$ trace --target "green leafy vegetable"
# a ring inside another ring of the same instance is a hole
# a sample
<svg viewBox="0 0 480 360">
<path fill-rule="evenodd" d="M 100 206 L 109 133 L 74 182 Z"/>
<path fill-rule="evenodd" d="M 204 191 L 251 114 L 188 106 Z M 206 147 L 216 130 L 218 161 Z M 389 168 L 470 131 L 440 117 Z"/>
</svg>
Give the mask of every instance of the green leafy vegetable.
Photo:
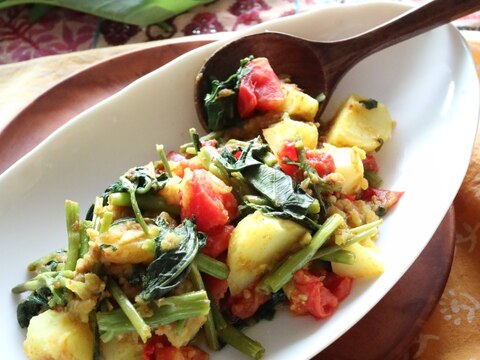
<svg viewBox="0 0 480 360">
<path fill-rule="evenodd" d="M 25 328 L 29 325 L 31 318 L 37 315 L 42 311 L 49 308 L 49 304 L 48 304 L 51 293 L 47 286 L 39 289 L 35 292 L 31 294 L 22 302 L 17 306 L 17 320 L 21 328 Z"/>
<path fill-rule="evenodd" d="M 241 79 L 251 70 L 244 66 L 253 59 L 253 55 L 240 61 L 240 66 L 235 74 L 231 75 L 227 80 L 223 81 L 215 79 L 211 82 L 212 88 L 211 92 L 206 95 L 204 101 L 208 122 L 208 128 L 213 131 L 221 130 L 235 125 L 240 120 L 237 104 L 237 94 Z"/>
<path fill-rule="evenodd" d="M 210 302 L 205 291 L 195 291 L 180 295 L 163 298 L 158 301 L 153 306 L 153 315 L 147 318 L 143 319 L 147 326 L 154 329 L 160 326 L 169 324 L 173 322 L 198 316 L 204 316 L 208 314 L 210 309 Z M 97 312 L 97 322 L 102 341 L 109 342 L 118 335 L 134 332 L 136 331 L 129 319 L 121 309 L 117 309 L 109 312 Z"/>
<path fill-rule="evenodd" d="M 370 99 L 365 100 L 361 100 L 359 101 L 366 109 L 370 110 L 376 108 L 378 105 L 378 101 L 375 100 L 370 98 Z"/>
<path fill-rule="evenodd" d="M 197 232 L 195 223 L 186 218 L 181 225 L 174 228 L 170 227 L 164 219 L 158 219 L 158 225 L 160 229 L 158 237 L 155 239 L 156 245 L 156 252 L 155 259 L 148 266 L 142 281 L 143 285 L 143 290 L 140 294 L 141 298 L 146 301 L 158 299 L 176 287 L 185 279 L 189 272 L 191 263 L 201 248 L 205 245 L 206 237 L 203 233 Z M 178 247 L 170 245 L 177 243 Z"/>
<path fill-rule="evenodd" d="M 145 26 L 163 21 L 175 15 L 183 12 L 194 6 L 211 2 L 212 0 L 127 0 L 123 1 L 113 0 L 84 0 L 80 1 L 76 0 L 5 0 L 0 2 L 0 10 L 17 5 L 32 4 L 42 4 L 56 6 L 75 10 L 111 20 L 141 26 Z"/>
</svg>

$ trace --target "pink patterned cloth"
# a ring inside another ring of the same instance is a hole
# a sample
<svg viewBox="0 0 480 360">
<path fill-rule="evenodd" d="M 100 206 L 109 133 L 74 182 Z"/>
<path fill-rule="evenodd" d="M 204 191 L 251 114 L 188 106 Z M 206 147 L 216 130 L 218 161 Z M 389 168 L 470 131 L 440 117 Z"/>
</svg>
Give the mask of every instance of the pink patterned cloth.
<svg viewBox="0 0 480 360">
<path fill-rule="evenodd" d="M 0 11 L 0 64 L 13 63 L 44 56 L 94 48 L 149 41 L 181 36 L 211 33 L 223 31 L 233 31 L 268 20 L 306 11 L 314 7 L 326 4 L 362 2 L 360 0 L 218 0 L 207 5 L 200 5 L 163 23 L 151 25 L 144 28 L 103 19 L 73 11 L 57 8 L 52 9 L 37 22 L 31 24 L 28 17 L 28 6 L 19 6 Z M 458 27 L 480 30 L 480 12 L 455 22 Z"/>
</svg>

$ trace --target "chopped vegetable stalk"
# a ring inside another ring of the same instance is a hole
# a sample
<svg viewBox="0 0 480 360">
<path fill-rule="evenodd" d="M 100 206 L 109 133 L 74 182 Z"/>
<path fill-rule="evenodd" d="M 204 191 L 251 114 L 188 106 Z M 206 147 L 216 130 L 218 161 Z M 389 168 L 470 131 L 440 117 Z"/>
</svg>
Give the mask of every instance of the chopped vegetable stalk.
<svg viewBox="0 0 480 360">
<path fill-rule="evenodd" d="M 226 343 L 253 359 L 259 360 L 263 357 L 265 350 L 260 343 L 252 339 L 242 332 L 226 322 L 221 313 L 216 303 L 212 301 L 211 307 L 218 335 Z"/>
<path fill-rule="evenodd" d="M 333 254 L 337 252 L 345 247 L 366 239 L 370 238 L 374 236 L 378 233 L 378 229 L 375 227 L 366 230 L 360 233 L 358 233 L 341 245 L 332 245 L 320 250 L 314 255 L 312 259 L 322 259 L 322 258 Z M 370 224 L 365 224 L 368 225 Z"/>
<path fill-rule="evenodd" d="M 326 254 L 320 257 L 319 258 L 324 261 L 346 264 L 350 265 L 354 263 L 355 259 L 355 255 L 353 252 L 341 249 L 330 254 Z"/>
<path fill-rule="evenodd" d="M 157 143 L 156 148 L 157 152 L 164 167 L 165 171 L 170 178 L 173 176 L 169 163 L 164 150 L 164 146 L 162 145 L 158 145 Z"/>
<path fill-rule="evenodd" d="M 137 202 L 135 189 L 130 189 L 129 192 L 132 209 L 133 209 L 137 223 L 139 223 L 142 229 L 147 237 L 150 237 L 149 229 L 142 214 Z"/>
<path fill-rule="evenodd" d="M 108 284 L 108 288 L 114 298 L 121 309 L 123 313 L 128 319 L 130 323 L 134 328 L 144 343 L 151 337 L 151 329 L 149 325 L 148 326 L 128 298 L 114 280 L 109 279 Z M 97 316 L 98 323 L 100 329 L 100 321 Z"/>
<path fill-rule="evenodd" d="M 228 266 L 224 263 L 204 254 L 198 254 L 196 257 L 196 263 L 200 271 L 221 280 L 227 279 L 229 272 Z"/>
<path fill-rule="evenodd" d="M 80 250 L 79 257 L 83 257 L 89 250 L 89 238 L 87 235 L 87 229 L 92 228 L 93 225 L 91 221 L 85 220 L 84 220 L 80 222 Z"/>
<path fill-rule="evenodd" d="M 202 148 L 199 136 L 195 128 L 191 128 L 190 130 L 189 128 L 190 137 L 191 135 L 193 145 L 197 153 L 199 150 L 200 152 L 201 146 Z"/>
<path fill-rule="evenodd" d="M 208 314 L 210 309 L 210 302 L 205 291 L 195 291 L 180 295 L 163 298 L 158 301 L 154 307 L 152 316 L 144 319 L 139 317 L 148 329 L 170 324 L 181 320 L 199 316 L 204 316 Z M 122 309 L 118 309 L 107 312 L 97 312 L 97 322 L 100 334 L 100 337 L 103 342 L 108 342 L 118 335 L 134 332 L 137 330 Z M 134 311 L 138 314 L 134 307 Z"/>
<path fill-rule="evenodd" d="M 295 272 L 305 266 L 314 256 L 318 250 L 336 229 L 338 227 L 344 222 L 343 218 L 338 214 L 332 214 L 325 222 L 315 234 L 309 244 L 289 257 L 275 270 L 266 275 L 259 283 L 258 288 L 260 290 L 268 292 L 277 292 L 290 280 Z"/>
<path fill-rule="evenodd" d="M 79 257 L 80 251 L 80 233 L 79 210 L 79 204 L 73 201 L 67 200 L 65 203 L 65 207 L 66 221 L 68 237 L 68 247 L 67 258 L 65 266 L 65 270 L 75 270 L 76 264 Z"/>
<path fill-rule="evenodd" d="M 140 209 L 148 211 L 148 210 L 162 212 L 160 211 L 165 211 L 173 215 L 178 215 L 180 211 L 178 207 L 172 206 L 167 204 L 161 197 L 151 194 L 146 194 L 142 195 L 137 195 L 136 197 L 137 203 Z M 120 192 L 116 193 L 112 193 L 109 197 L 109 203 L 114 206 L 121 206 L 130 207 L 132 206 L 130 197 L 127 192 Z"/>
<path fill-rule="evenodd" d="M 204 328 L 205 337 L 209 348 L 215 351 L 221 348 L 218 339 L 214 320 L 212 311 L 209 311 L 206 321 L 203 328 Z M 204 283 L 201 276 L 196 261 L 192 265 L 192 269 L 189 276 L 195 288 L 202 291 L 206 291 Z M 215 301 L 211 301 L 210 308 L 214 302 Z"/>
</svg>

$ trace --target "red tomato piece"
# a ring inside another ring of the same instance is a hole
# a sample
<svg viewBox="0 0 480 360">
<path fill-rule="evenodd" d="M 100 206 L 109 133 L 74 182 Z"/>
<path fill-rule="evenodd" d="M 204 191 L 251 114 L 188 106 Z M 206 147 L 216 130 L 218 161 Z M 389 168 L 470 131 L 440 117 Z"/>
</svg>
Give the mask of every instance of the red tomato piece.
<svg viewBox="0 0 480 360">
<path fill-rule="evenodd" d="M 238 93 L 237 105 L 238 107 L 240 118 L 245 118 L 253 114 L 257 106 L 257 99 L 254 92 L 253 85 L 251 82 L 241 82 Z"/>
<path fill-rule="evenodd" d="M 388 210 L 396 204 L 400 199 L 403 196 L 404 192 L 388 190 L 369 187 L 362 194 L 362 200 L 376 202 L 386 210 Z"/>
<path fill-rule="evenodd" d="M 244 289 L 240 294 L 230 299 L 230 306 L 232 314 L 237 317 L 241 319 L 246 319 L 254 315 L 260 306 L 266 302 L 270 299 L 270 295 L 255 290 L 255 286 Z"/>
<path fill-rule="evenodd" d="M 328 272 L 323 281 L 324 285 L 328 289 L 337 297 L 338 301 L 342 301 L 344 299 L 350 294 L 352 286 L 353 281 L 351 278 L 338 275 L 332 272 Z"/>
<path fill-rule="evenodd" d="M 320 278 L 309 273 L 308 271 L 301 269 L 295 273 L 292 280 L 294 287 L 290 293 L 290 308 L 292 312 L 301 315 L 309 313 L 318 319 L 323 319 L 329 316 L 335 311 L 338 306 L 339 301 L 335 295 L 327 288 L 324 285 Z"/>
<path fill-rule="evenodd" d="M 206 245 L 202 250 L 203 253 L 214 258 L 216 258 L 222 253 L 228 249 L 229 242 L 232 231 L 234 230 L 234 226 L 230 225 L 215 227 L 207 232 L 207 241 Z"/>
<path fill-rule="evenodd" d="M 316 149 L 314 150 L 306 149 L 306 158 L 308 162 L 317 172 L 320 177 L 325 176 L 335 171 L 336 169 L 333 157 L 329 154 Z"/>
<path fill-rule="evenodd" d="M 182 219 L 195 217 L 198 230 L 206 232 L 218 226 L 223 226 L 236 217 L 237 211 L 237 202 L 229 187 L 219 179 L 209 172 L 203 169 L 194 169 L 191 180 L 185 184 L 182 192 L 181 207 L 181 215 Z"/>
<path fill-rule="evenodd" d="M 367 154 L 365 159 L 362 161 L 364 169 L 364 170 L 371 171 L 378 174 L 379 168 L 375 158 L 372 154 Z"/>
<path fill-rule="evenodd" d="M 278 161 L 281 168 L 284 173 L 290 176 L 298 182 L 300 182 L 304 179 L 304 175 L 301 169 L 296 165 L 288 162 L 298 162 L 298 157 L 295 145 L 295 142 L 290 140 L 286 142 L 277 155 Z M 320 177 L 328 175 L 336 170 L 335 164 L 332 156 L 317 149 L 306 149 L 305 153 L 306 159 L 310 166 L 315 169 Z"/>
<path fill-rule="evenodd" d="M 211 295 L 216 302 L 218 303 L 224 298 L 226 293 L 227 293 L 228 287 L 228 282 L 225 280 L 221 280 L 211 276 L 207 274 L 202 274 L 203 279 L 206 287 L 208 291 L 209 295 Z"/>
<path fill-rule="evenodd" d="M 245 66 L 251 70 L 240 80 L 238 96 L 238 107 L 241 118 L 245 118 L 253 114 L 255 109 L 266 111 L 275 110 L 282 106 L 284 99 L 284 95 L 282 90 L 280 81 L 270 65 L 268 59 L 260 57 L 252 60 Z"/>
<path fill-rule="evenodd" d="M 289 162 L 298 162 L 298 156 L 296 150 L 294 141 L 287 141 L 283 146 L 277 155 L 278 162 L 283 172 L 296 180 L 301 180 L 302 176 L 300 170 L 298 166 Z"/>
<path fill-rule="evenodd" d="M 208 354 L 196 346 L 192 346 L 190 345 L 177 348 L 169 344 L 168 340 L 163 336 L 154 335 L 146 343 L 143 350 L 143 359 L 146 360 L 208 360 L 209 356 Z"/>
</svg>

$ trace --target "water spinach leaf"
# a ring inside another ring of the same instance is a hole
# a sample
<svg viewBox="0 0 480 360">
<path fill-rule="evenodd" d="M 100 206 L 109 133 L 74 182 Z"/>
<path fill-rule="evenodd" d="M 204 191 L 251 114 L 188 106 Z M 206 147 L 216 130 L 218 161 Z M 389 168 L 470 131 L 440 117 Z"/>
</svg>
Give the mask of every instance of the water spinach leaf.
<svg viewBox="0 0 480 360">
<path fill-rule="evenodd" d="M 223 130 L 223 129 L 234 126 L 240 119 L 237 104 L 237 96 L 241 78 L 245 76 L 250 70 L 250 69 L 244 66 L 253 58 L 252 56 L 241 60 L 239 69 L 225 81 L 221 81 L 217 79 L 213 79 L 211 83 L 212 88 L 211 92 L 207 94 L 204 100 L 205 109 L 207 114 L 208 124 L 209 129 L 213 131 Z"/>
<path fill-rule="evenodd" d="M 156 245 L 156 252 L 155 259 L 148 266 L 142 280 L 143 289 L 139 296 L 146 301 L 152 300 L 156 300 L 162 297 L 181 283 L 185 279 L 189 272 L 191 263 L 197 254 L 206 242 L 206 237 L 202 232 L 197 232 L 195 223 L 189 219 L 185 219 L 181 225 L 174 228 L 170 227 L 163 219 L 159 219 L 157 223 L 160 229 L 159 236 L 155 239 Z"/>
</svg>

